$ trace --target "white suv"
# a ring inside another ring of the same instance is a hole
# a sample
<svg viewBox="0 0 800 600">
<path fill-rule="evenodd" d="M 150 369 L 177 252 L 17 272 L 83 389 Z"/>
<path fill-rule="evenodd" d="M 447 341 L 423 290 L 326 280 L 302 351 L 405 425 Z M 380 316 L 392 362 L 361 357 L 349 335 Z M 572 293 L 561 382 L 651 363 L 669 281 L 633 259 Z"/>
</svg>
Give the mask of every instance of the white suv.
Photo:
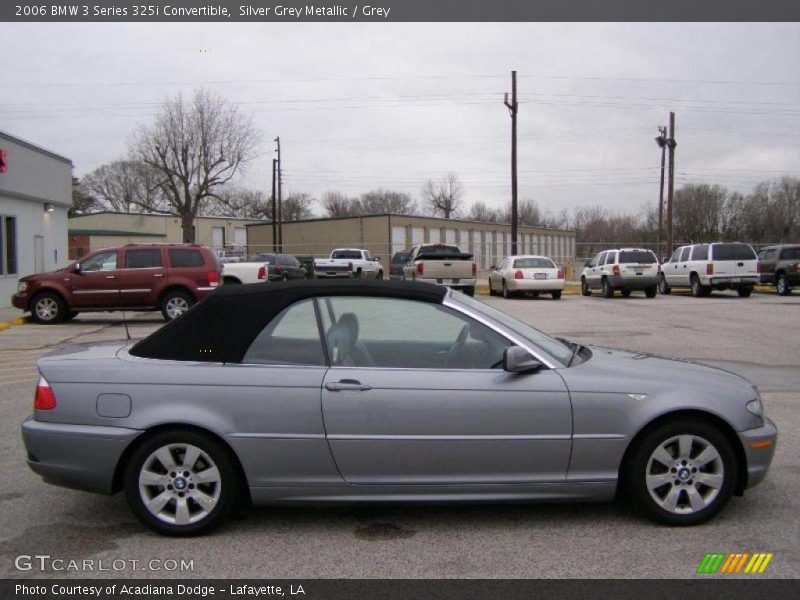
<svg viewBox="0 0 800 600">
<path fill-rule="evenodd" d="M 659 291 L 663 294 L 669 294 L 672 288 L 690 288 L 694 297 L 707 296 L 714 290 L 735 289 L 741 297 L 749 297 L 754 285 L 759 282 L 758 263 L 756 253 L 750 245 L 743 243 L 705 243 L 679 247 L 668 261 L 663 264 L 659 281 Z"/>
<path fill-rule="evenodd" d="M 654 253 L 648 249 L 638 248 L 620 248 L 601 252 L 591 260 L 587 262 L 581 276 L 582 295 L 590 297 L 593 289 L 600 289 L 603 296 L 608 298 L 613 297 L 615 290 L 620 290 L 624 298 L 630 296 L 632 291 L 643 290 L 648 298 L 656 297 L 659 271 L 659 263 Z"/>
</svg>

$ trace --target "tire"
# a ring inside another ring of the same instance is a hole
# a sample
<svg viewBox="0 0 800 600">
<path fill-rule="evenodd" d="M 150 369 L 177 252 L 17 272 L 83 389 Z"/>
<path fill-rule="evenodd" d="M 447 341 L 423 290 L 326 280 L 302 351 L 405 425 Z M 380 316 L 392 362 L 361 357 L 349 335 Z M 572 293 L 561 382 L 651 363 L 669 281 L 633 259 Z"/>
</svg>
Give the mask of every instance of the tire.
<svg viewBox="0 0 800 600">
<path fill-rule="evenodd" d="M 592 292 L 588 285 L 587 281 L 586 280 L 584 276 L 581 280 L 581 292 L 583 296 L 588 297 L 592 295 Z"/>
<path fill-rule="evenodd" d="M 361 269 L 360 268 L 356 271 L 355 278 L 360 279 L 363 277 L 363 273 Z"/>
<path fill-rule="evenodd" d="M 663 295 L 669 295 L 671 292 L 671 288 L 667 284 L 665 276 L 662 274 L 659 279 L 658 284 L 658 292 Z"/>
<path fill-rule="evenodd" d="M 125 494 L 132 512 L 144 526 L 162 535 L 179 536 L 193 536 L 207 533 L 221 524 L 235 504 L 239 485 L 237 468 L 227 449 L 215 440 L 199 432 L 184 430 L 167 430 L 149 437 L 135 449 L 125 465 L 123 476 Z M 167 500 L 159 507 L 148 508 L 147 502 L 159 497 Z M 197 456 L 191 465 L 184 465 L 187 449 Z M 142 473 L 149 473 L 152 485 L 142 484 Z M 168 456 L 172 463 L 166 467 L 158 455 Z M 178 491 L 179 484 L 186 491 Z"/>
<path fill-rule="evenodd" d="M 658 286 L 654 285 L 645 289 L 645 294 L 647 298 L 655 298 L 657 294 L 657 287 Z"/>
<path fill-rule="evenodd" d="M 739 297 L 746 298 L 750 296 L 753 290 L 753 287 L 749 286 L 742 286 L 744 287 L 739 287 L 737 290 Z"/>
<path fill-rule="evenodd" d="M 475 293 L 475 288 L 476 287 L 472 286 L 471 287 L 467 287 L 463 289 L 463 292 L 467 295 L 471 297 L 474 297 Z"/>
<path fill-rule="evenodd" d="M 241 281 L 233 277 L 227 277 L 223 278 L 223 285 L 241 285 Z"/>
<path fill-rule="evenodd" d="M 614 295 L 614 289 L 611 285 L 609 280 L 607 278 L 603 278 L 602 283 L 602 293 L 605 298 L 612 298 Z"/>
<path fill-rule="evenodd" d="M 783 296 L 789 296 L 791 293 L 791 288 L 789 284 L 788 280 L 784 274 L 778 276 L 776 283 L 776 287 L 778 295 Z"/>
<path fill-rule="evenodd" d="M 561 298 L 562 294 L 562 290 L 553 290 L 551 293 L 553 301 L 554 300 L 558 300 Z"/>
<path fill-rule="evenodd" d="M 502 295 L 505 299 L 509 299 L 511 297 L 511 293 L 508 289 L 504 278 L 502 281 Z"/>
<path fill-rule="evenodd" d="M 281 278 L 281 281 L 284 282 L 288 281 L 289 279 L 289 275 L 286 273 L 284 273 Z"/>
<path fill-rule="evenodd" d="M 625 481 L 632 503 L 648 517 L 659 523 L 677 526 L 697 525 L 709 520 L 723 509 L 730 499 L 737 484 L 737 462 L 734 450 L 727 438 L 717 427 L 698 419 L 675 419 L 659 426 L 644 436 L 632 450 L 625 471 Z M 704 457 L 713 456 L 709 461 L 700 463 Z"/>
<path fill-rule="evenodd" d="M 52 324 L 57 323 L 65 319 L 67 313 L 66 304 L 59 294 L 52 292 L 42 292 L 34 297 L 31 303 L 31 315 L 34 321 L 41 324 Z"/>
<path fill-rule="evenodd" d="M 538 291 L 532 291 L 534 292 L 530 292 L 531 297 L 536 298 L 537 298 L 540 296 L 540 292 Z"/>
<path fill-rule="evenodd" d="M 491 279 L 488 280 L 489 295 L 491 296 L 495 296 L 496 294 L 492 286 Z"/>
<path fill-rule="evenodd" d="M 698 275 L 691 275 L 691 295 L 696 298 L 703 296 L 703 287 L 700 282 Z"/>
<path fill-rule="evenodd" d="M 381 280 L 384 278 L 384 275 L 382 270 L 379 270 L 376 276 L 376 279 Z"/>
<path fill-rule="evenodd" d="M 630 297 L 632 292 L 631 290 L 627 289 L 622 289 L 621 291 L 621 295 L 626 298 Z"/>
<path fill-rule="evenodd" d="M 161 300 L 161 312 L 166 321 L 171 321 L 178 317 L 189 309 L 195 302 L 194 298 L 187 293 L 179 290 L 175 290 L 167 293 Z"/>
<path fill-rule="evenodd" d="M 63 319 L 65 321 L 70 321 L 76 317 L 79 313 L 75 311 L 67 311 L 64 316 Z"/>
</svg>

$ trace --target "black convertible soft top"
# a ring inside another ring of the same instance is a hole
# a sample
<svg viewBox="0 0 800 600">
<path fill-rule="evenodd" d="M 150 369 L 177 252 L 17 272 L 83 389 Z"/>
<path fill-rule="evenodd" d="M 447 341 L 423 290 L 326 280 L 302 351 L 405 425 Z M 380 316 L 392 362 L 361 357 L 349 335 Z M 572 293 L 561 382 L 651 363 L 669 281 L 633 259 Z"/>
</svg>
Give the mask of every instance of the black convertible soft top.
<svg viewBox="0 0 800 600">
<path fill-rule="evenodd" d="M 302 280 L 294 281 L 222 286 L 183 315 L 134 345 L 129 354 L 139 357 L 172 360 L 219 362 L 239 362 L 255 338 L 270 321 L 286 307 L 300 300 L 317 296 L 358 296 L 387 297 L 441 303 L 447 291 L 445 287 L 430 283 L 381 280 Z"/>
</svg>

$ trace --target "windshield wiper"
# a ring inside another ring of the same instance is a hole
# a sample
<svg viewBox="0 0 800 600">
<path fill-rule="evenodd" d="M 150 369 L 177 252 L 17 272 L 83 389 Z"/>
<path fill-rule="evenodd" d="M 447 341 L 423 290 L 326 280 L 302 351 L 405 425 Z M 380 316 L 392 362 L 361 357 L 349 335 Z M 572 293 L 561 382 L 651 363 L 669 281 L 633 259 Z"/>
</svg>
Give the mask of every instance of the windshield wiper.
<svg viewBox="0 0 800 600">
<path fill-rule="evenodd" d="M 574 343 L 574 346 L 569 360 L 567 364 L 567 368 L 569 368 L 577 355 L 584 346 L 580 344 Z"/>
</svg>

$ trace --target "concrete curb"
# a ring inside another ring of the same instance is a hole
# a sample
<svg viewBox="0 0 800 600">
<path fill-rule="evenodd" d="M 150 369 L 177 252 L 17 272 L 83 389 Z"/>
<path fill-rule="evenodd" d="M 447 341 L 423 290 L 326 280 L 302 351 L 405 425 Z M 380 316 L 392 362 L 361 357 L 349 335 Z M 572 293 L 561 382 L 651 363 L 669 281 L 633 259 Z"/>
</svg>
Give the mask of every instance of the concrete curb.
<svg viewBox="0 0 800 600">
<path fill-rule="evenodd" d="M 20 317 L 16 317 L 8 321 L 0 321 L 0 331 L 4 331 L 10 329 L 12 325 L 15 326 L 19 326 L 27 324 L 29 321 L 29 317 L 22 316 Z"/>
</svg>

